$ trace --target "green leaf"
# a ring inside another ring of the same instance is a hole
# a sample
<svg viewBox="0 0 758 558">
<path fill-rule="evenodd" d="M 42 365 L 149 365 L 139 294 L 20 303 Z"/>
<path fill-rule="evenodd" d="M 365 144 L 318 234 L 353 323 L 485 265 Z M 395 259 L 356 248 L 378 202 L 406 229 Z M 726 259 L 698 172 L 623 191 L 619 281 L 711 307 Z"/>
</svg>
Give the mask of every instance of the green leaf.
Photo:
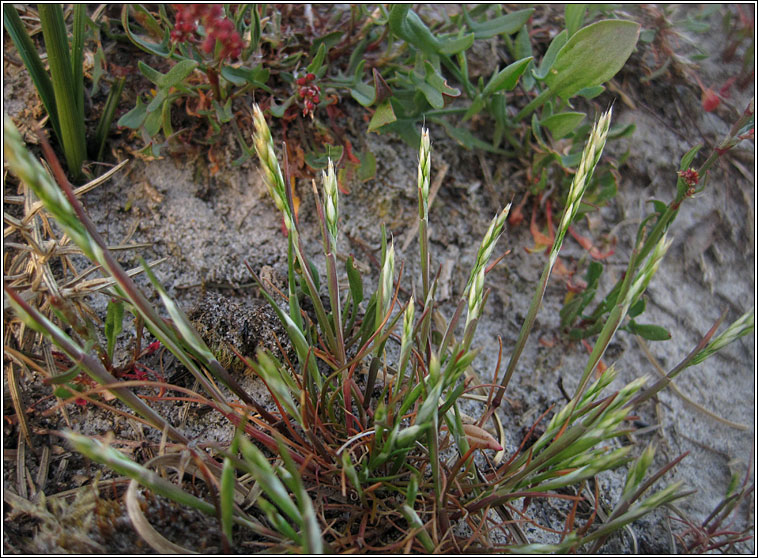
<svg viewBox="0 0 758 558">
<path fill-rule="evenodd" d="M 375 131 L 385 125 L 396 121 L 397 119 L 392 108 L 391 102 L 388 99 L 378 106 L 372 117 L 368 127 L 368 132 Z"/>
<path fill-rule="evenodd" d="M 671 334 L 664 328 L 660 326 L 648 324 L 638 324 L 631 319 L 627 325 L 627 329 L 632 333 L 639 335 L 647 340 L 654 341 L 662 341 L 671 339 Z"/>
<path fill-rule="evenodd" d="M 376 177 L 376 158 L 370 151 L 366 151 L 365 153 L 357 155 L 361 162 L 361 164 L 357 172 L 357 177 L 360 182 L 366 182 Z"/>
<path fill-rule="evenodd" d="M 356 305 L 360 304 L 363 299 L 363 288 L 362 279 L 360 274 L 353 264 L 353 257 L 351 254 L 346 263 L 346 268 L 351 295 Z"/>
<path fill-rule="evenodd" d="M 514 89 L 519 79 L 526 69 L 529 63 L 534 59 L 530 56 L 512 63 L 503 69 L 503 70 L 493 74 L 490 80 L 482 92 L 482 96 L 486 98 L 495 93 L 503 90 L 510 91 Z"/>
<path fill-rule="evenodd" d="M 569 37 L 567 31 L 564 30 L 554 37 L 542 59 L 538 70 L 534 70 L 533 74 L 535 78 L 542 80 L 546 77 L 549 71 L 552 67 L 557 55 L 566 43 Z"/>
<path fill-rule="evenodd" d="M 440 39 L 438 52 L 442 54 L 452 55 L 466 50 L 471 47 L 476 36 L 472 33 L 458 37 L 444 38 Z"/>
<path fill-rule="evenodd" d="M 439 50 L 439 41 L 431 32 L 415 12 L 410 9 L 410 5 L 404 4 L 395 4 L 390 11 L 388 21 L 390 29 L 393 33 L 410 44 L 421 50 L 426 54 L 430 56 L 436 55 Z"/>
<path fill-rule="evenodd" d="M 138 66 L 141 73 L 160 88 L 167 89 L 176 85 L 190 75 L 198 65 L 197 61 L 184 59 L 175 65 L 165 74 L 160 73 L 140 60 Z"/>
<path fill-rule="evenodd" d="M 122 9 L 122 26 L 127 36 L 136 46 L 149 53 L 165 58 L 169 56 L 171 52 L 169 44 L 169 34 L 168 29 L 164 31 L 161 44 L 148 41 L 139 36 L 133 34 L 129 24 L 129 18 L 128 13 L 130 7 L 144 16 L 146 22 L 150 25 L 154 22 L 157 23 L 151 14 L 141 6 L 137 5 L 127 5 L 125 4 Z"/>
<path fill-rule="evenodd" d="M 54 389 L 54 395 L 64 400 L 76 396 L 79 392 L 74 388 L 70 386 L 59 386 Z"/>
<path fill-rule="evenodd" d="M 270 72 L 269 68 L 265 68 L 260 64 L 253 69 L 241 68 L 237 68 L 230 66 L 224 66 L 221 71 L 221 76 L 228 81 L 237 86 L 241 86 L 247 84 L 251 84 L 271 93 L 271 89 L 265 85 L 269 78 Z"/>
<path fill-rule="evenodd" d="M 230 458 L 226 456 L 224 459 L 221 478 L 220 501 L 222 531 L 231 545 L 233 543 L 232 530 L 233 526 L 234 508 L 235 471 L 235 469 Z"/>
<path fill-rule="evenodd" d="M 516 33 L 528 20 L 534 11 L 534 8 L 515 11 L 480 23 L 472 20 L 466 7 L 462 5 L 464 17 L 469 27 L 474 32 L 476 40 L 483 39 L 487 39 L 503 33 L 510 34 Z"/>
<path fill-rule="evenodd" d="M 146 111 L 149 113 L 153 113 L 161 108 L 168 95 L 168 89 L 160 88 L 157 92 L 155 96 L 147 106 Z"/>
<path fill-rule="evenodd" d="M 117 337 L 122 330 L 123 324 L 124 306 L 122 302 L 115 300 L 108 302 L 105 324 L 105 333 L 107 341 L 107 352 L 108 358 L 112 361 L 115 345 Z"/>
<path fill-rule="evenodd" d="M 563 112 L 548 117 L 540 121 L 540 126 L 547 128 L 555 139 L 559 139 L 567 136 L 572 133 L 579 124 L 586 117 L 585 113 L 577 112 Z"/>
<path fill-rule="evenodd" d="M 605 86 L 599 85 L 597 86 L 584 88 L 576 93 L 577 96 L 581 96 L 587 99 L 592 99 L 598 96 L 604 92 Z"/>
<path fill-rule="evenodd" d="M 498 149 L 487 143 L 475 137 L 471 132 L 464 128 L 456 127 L 451 124 L 444 119 L 438 118 L 434 118 L 433 121 L 444 126 L 449 136 L 468 149 L 481 149 L 485 151 L 496 153 L 502 153 L 502 150 Z"/>
<path fill-rule="evenodd" d="M 565 15 L 566 29 L 568 36 L 572 36 L 582 25 L 587 7 L 585 4 L 569 4 L 565 6 Z"/>
<path fill-rule="evenodd" d="M 269 109 L 271 114 L 277 118 L 283 118 L 284 114 L 289 107 L 295 100 L 295 96 L 293 95 L 288 98 L 285 102 L 280 105 L 275 104 L 273 98 Z"/>
<path fill-rule="evenodd" d="M 425 75 L 424 80 L 442 94 L 447 96 L 456 97 L 460 95 L 460 89 L 450 87 L 447 82 L 434 67 L 426 60 L 424 64 Z"/>
<path fill-rule="evenodd" d="M 631 124 L 625 125 L 617 124 L 610 127 L 607 138 L 608 140 L 615 139 L 619 139 L 625 137 L 631 136 L 636 129 L 636 124 Z"/>
<path fill-rule="evenodd" d="M 351 96 L 360 104 L 365 107 L 367 107 L 374 103 L 375 99 L 375 88 L 372 86 L 362 82 L 359 82 L 350 89 Z"/>
<path fill-rule="evenodd" d="M 162 79 L 158 84 L 160 87 L 169 88 L 174 86 L 188 77 L 194 70 L 198 64 L 195 60 L 182 60 L 170 69 L 168 73 L 164 75 Z"/>
<path fill-rule="evenodd" d="M 230 97 L 222 107 L 216 100 L 213 100 L 213 106 L 215 110 L 217 120 L 221 123 L 226 123 L 232 120 L 233 116 L 234 116 L 231 110 L 231 104 L 232 100 Z"/>
<path fill-rule="evenodd" d="M 463 117 L 464 122 L 480 112 L 484 108 L 486 104 L 482 94 L 478 94 L 472 101 L 469 107 Z"/>
<path fill-rule="evenodd" d="M 411 74 L 411 80 L 416 88 L 433 108 L 438 109 L 444 108 L 444 99 L 442 93 L 423 79 L 413 72 Z"/>
<path fill-rule="evenodd" d="M 603 84 L 610 79 L 619 71 L 631 54 L 636 44 L 641 26 L 633 21 L 615 20 L 604 20 L 590 25 L 576 32 L 560 50 L 552 67 L 544 81 L 553 93 L 565 100 L 570 98 L 584 88 Z"/>
<path fill-rule="evenodd" d="M 316 74 L 321 68 L 323 64 L 326 54 L 326 46 L 323 41 L 318 48 L 318 50 L 315 56 L 311 62 L 306 68 L 306 72 Z"/>
<path fill-rule="evenodd" d="M 138 60 L 138 68 L 142 74 L 155 84 L 157 85 L 162 78 L 163 78 L 163 74 L 159 72 L 143 62 L 144 61 Z"/>
<path fill-rule="evenodd" d="M 144 129 L 150 138 L 156 136 L 160 129 L 162 124 L 162 111 L 155 110 L 157 111 L 147 113 L 144 123 Z"/>
<path fill-rule="evenodd" d="M 646 302 L 645 298 L 640 298 L 635 304 L 631 306 L 628 312 L 628 316 L 631 318 L 635 318 L 644 312 L 646 306 Z"/>
<path fill-rule="evenodd" d="M 692 162 L 699 151 L 702 147 L 702 145 L 697 145 L 692 148 L 681 158 L 679 170 L 682 171 L 686 170 L 690 167 Z"/>
<path fill-rule="evenodd" d="M 147 115 L 146 106 L 142 101 L 140 97 L 138 97 L 136 106 L 131 110 L 122 116 L 117 123 L 120 126 L 129 127 L 127 128 L 135 129 L 139 128 L 143 123 Z"/>
</svg>

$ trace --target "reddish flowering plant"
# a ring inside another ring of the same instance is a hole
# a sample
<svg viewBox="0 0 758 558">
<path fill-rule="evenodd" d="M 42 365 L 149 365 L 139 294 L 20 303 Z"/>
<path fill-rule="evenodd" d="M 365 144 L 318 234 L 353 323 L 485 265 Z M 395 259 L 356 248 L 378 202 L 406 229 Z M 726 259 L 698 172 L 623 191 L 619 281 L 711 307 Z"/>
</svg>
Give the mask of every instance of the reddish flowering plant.
<svg viewBox="0 0 758 558">
<path fill-rule="evenodd" d="M 302 77 L 298 78 L 296 81 L 298 88 L 298 94 L 301 99 L 303 99 L 303 117 L 308 116 L 313 118 L 316 105 L 320 102 L 320 95 L 321 91 L 319 86 L 314 83 L 315 77 L 314 73 L 309 73 Z"/>
<path fill-rule="evenodd" d="M 691 168 L 686 170 L 678 172 L 679 176 L 683 179 L 688 186 L 693 187 L 697 185 L 699 181 L 699 173 L 695 169 Z"/>
<path fill-rule="evenodd" d="M 171 33 L 171 38 L 175 43 L 184 42 L 195 43 L 199 42 L 198 31 L 198 23 L 202 24 L 205 36 L 199 48 L 206 54 L 212 54 L 218 41 L 221 47 L 218 53 L 218 60 L 229 58 L 234 59 L 239 58 L 244 44 L 232 21 L 224 16 L 223 8 L 217 4 L 175 4 L 171 6 L 176 10 L 176 16 L 174 28 Z"/>
</svg>

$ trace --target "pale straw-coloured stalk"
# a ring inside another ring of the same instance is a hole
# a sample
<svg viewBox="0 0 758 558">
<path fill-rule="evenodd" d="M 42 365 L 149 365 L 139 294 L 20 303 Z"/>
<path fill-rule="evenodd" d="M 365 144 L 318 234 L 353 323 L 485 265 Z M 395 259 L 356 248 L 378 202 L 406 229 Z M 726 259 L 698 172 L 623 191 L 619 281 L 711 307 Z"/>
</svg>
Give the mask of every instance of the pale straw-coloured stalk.
<svg viewBox="0 0 758 558">
<path fill-rule="evenodd" d="M 612 109 L 608 109 L 599 119 L 593 128 L 582 155 L 581 161 L 572 182 L 564 211 L 549 256 L 540 279 L 540 283 L 533 296 L 528 312 L 504 374 L 500 386 L 493 401 L 492 409 L 497 408 L 504 394 L 505 389 L 510 381 L 532 328 L 544 294 L 550 274 L 558 256 L 563 240 L 572 221 L 575 217 L 595 167 L 603 151 L 611 121 Z"/>
</svg>

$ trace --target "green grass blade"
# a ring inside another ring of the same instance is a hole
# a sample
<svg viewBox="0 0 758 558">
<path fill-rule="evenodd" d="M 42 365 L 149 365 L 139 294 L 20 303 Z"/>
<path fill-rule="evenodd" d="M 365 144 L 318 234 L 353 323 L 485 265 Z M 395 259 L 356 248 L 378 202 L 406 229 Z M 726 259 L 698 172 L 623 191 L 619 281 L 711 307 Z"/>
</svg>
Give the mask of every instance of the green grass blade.
<svg viewBox="0 0 758 558">
<path fill-rule="evenodd" d="M 82 91 L 82 85 L 77 86 L 73 83 L 72 64 L 62 9 L 59 4 L 40 4 L 38 9 L 49 62 L 64 152 L 70 173 L 77 178 L 82 175 L 81 168 L 86 155 L 86 146 L 84 126 L 83 101 L 77 101 L 77 92 Z"/>
<path fill-rule="evenodd" d="M 234 497 L 235 471 L 230 458 L 225 457 L 221 477 L 220 497 L 221 517 L 221 523 L 224 534 L 231 546 L 233 540 L 232 535 L 234 508 Z"/>
<path fill-rule="evenodd" d="M 55 134 L 59 142 L 63 144 L 55 99 L 55 95 L 52 82 L 46 71 L 35 46 L 28 35 L 15 7 L 9 5 L 4 7 L 3 12 L 4 25 L 33 81 L 47 112 Z"/>
<path fill-rule="evenodd" d="M 112 86 L 96 130 L 95 139 L 95 144 L 98 150 L 95 159 L 99 161 L 102 159 L 109 130 L 113 121 L 115 114 L 124 86 L 126 78 L 121 76 Z"/>
<path fill-rule="evenodd" d="M 74 89 L 74 97 L 77 103 L 78 110 L 78 114 L 84 117 L 83 56 L 84 52 L 84 48 L 86 13 L 86 4 L 74 4 L 73 9 L 73 21 L 71 47 L 71 71 L 72 79 L 71 84 Z"/>
</svg>

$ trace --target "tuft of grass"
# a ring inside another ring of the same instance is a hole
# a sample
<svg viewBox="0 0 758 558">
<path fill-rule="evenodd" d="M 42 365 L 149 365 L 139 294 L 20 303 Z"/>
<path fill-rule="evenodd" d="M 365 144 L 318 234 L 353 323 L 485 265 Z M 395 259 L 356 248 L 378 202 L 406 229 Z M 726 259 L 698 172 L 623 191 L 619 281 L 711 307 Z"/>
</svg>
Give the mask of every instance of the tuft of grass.
<svg viewBox="0 0 758 558">
<path fill-rule="evenodd" d="M 162 455 L 143 465 L 102 441 L 72 433 L 64 434 L 76 450 L 156 493 L 217 518 L 227 547 L 234 548 L 243 540 L 271 549 L 304 553 L 381 552 L 517 552 L 598 550 L 607 537 L 636 519 L 688 495 L 681 482 L 645 495 L 684 455 L 652 473 L 654 449 L 651 445 L 634 460 L 631 446 L 620 445 L 635 407 L 665 386 L 665 381 L 646 388 L 644 376 L 614 392 L 608 389 L 618 373 L 610 366 L 592 382 L 592 374 L 615 332 L 655 275 L 669 246 L 663 234 L 646 253 L 644 238 L 639 237 L 626 274 L 571 400 L 560 409 L 546 411 L 532 426 L 545 430 L 533 440 L 528 435 L 506 459 L 499 407 L 531 329 L 552 268 L 604 146 L 612 112 L 601 114 L 589 137 L 546 266 L 502 381 L 489 387 L 472 385 L 466 374 L 481 349 L 474 346 L 476 329 L 487 297 L 486 278 L 495 268 L 491 258 L 505 228 L 509 207 L 495 214 L 480 244 L 474 263 L 451 318 L 433 321 L 437 280 L 429 275 L 428 198 L 431 142 L 422 130 L 418 175 L 420 255 L 423 263 L 419 288 L 424 300 L 399 300 L 403 264 L 396 265 L 394 247 L 383 228 L 380 273 L 376 291 L 364 299 L 364 280 L 349 260 L 339 269 L 335 252 L 339 236 L 339 202 L 333 165 L 329 160 L 316 203 L 326 265 L 320 270 L 305 253 L 301 227 L 296 219 L 287 162 L 280 168 L 269 127 L 260 108 L 253 107 L 254 143 L 272 200 L 281 213 L 288 233 L 288 293 L 272 293 L 250 267 L 251 273 L 288 334 L 294 352 L 280 358 L 260 348 L 256 355 L 240 355 L 248 371 L 260 378 L 268 390 L 273 411 L 246 393 L 210 350 L 146 264 L 142 266 L 161 299 L 164 309 L 155 308 L 114 259 L 82 208 L 48 146 L 43 145 L 56 180 L 27 151 L 9 119 L 4 120 L 6 158 L 11 171 L 39 197 L 49 213 L 89 259 L 111 277 L 114 305 L 106 324 L 107 347 L 98 353 L 85 332 L 73 336 L 34 308 L 7 284 L 4 289 L 19 318 L 54 344 L 96 383 L 94 388 L 66 396 L 66 402 L 110 391 L 140 418 L 163 434 Z M 108 358 L 118 322 L 127 311 L 146 327 L 194 376 L 200 393 L 159 381 L 124 382 L 113 376 Z M 221 413 L 237 430 L 230 445 L 205 451 L 147 402 L 176 397 L 197 403 Z M 576 507 L 588 497 L 566 491 L 624 466 L 628 471 L 623 491 L 606 520 L 576 518 Z M 530 502 L 557 501 L 569 506 L 565 527 L 549 546 L 528 539 L 519 525 L 527 522 L 549 532 L 527 513 Z M 150 468 L 160 467 L 166 458 L 203 476 L 210 493 L 206 499 L 190 493 L 185 485 L 169 483 Z M 754 327 L 751 313 L 711 341 L 715 327 L 685 362 L 692 366 Z M 479 417 L 464 414 L 464 400 L 482 401 Z M 157 549 L 171 548 L 152 534 L 145 539 Z M 61 311 L 57 320 L 73 328 L 77 321 Z M 484 390 L 485 398 L 471 393 L 474 388 Z M 492 510 L 502 521 L 493 524 Z M 314 313 L 303 311 L 306 300 Z"/>
</svg>

